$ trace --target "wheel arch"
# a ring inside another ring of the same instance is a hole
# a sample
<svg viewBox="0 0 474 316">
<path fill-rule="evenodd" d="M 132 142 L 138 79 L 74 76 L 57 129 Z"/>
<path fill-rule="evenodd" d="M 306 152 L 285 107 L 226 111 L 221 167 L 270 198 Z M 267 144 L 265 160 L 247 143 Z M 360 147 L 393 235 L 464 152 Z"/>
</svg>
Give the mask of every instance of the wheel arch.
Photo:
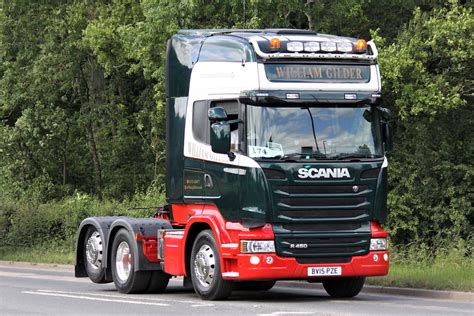
<svg viewBox="0 0 474 316">
<path fill-rule="evenodd" d="M 190 226 L 187 231 L 185 239 L 185 251 L 184 256 L 185 266 L 184 264 L 185 270 L 185 274 L 186 276 L 190 276 L 190 261 L 192 249 L 195 240 L 198 234 L 202 231 L 207 230 L 209 229 L 213 231 L 213 232 L 215 236 L 215 233 L 210 224 L 206 222 L 195 222 L 190 225 Z"/>
</svg>

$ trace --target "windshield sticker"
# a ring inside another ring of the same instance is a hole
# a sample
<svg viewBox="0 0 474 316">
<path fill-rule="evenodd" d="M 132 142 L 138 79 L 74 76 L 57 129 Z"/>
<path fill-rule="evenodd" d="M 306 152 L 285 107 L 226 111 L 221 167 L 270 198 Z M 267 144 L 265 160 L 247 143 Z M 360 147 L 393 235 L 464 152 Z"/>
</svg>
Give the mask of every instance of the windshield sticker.
<svg viewBox="0 0 474 316">
<path fill-rule="evenodd" d="M 284 154 L 283 149 L 281 144 L 270 142 L 268 142 L 266 147 L 260 146 L 248 146 L 249 148 L 249 156 L 252 158 L 259 157 L 272 158 L 270 157 L 283 156 Z"/>
</svg>

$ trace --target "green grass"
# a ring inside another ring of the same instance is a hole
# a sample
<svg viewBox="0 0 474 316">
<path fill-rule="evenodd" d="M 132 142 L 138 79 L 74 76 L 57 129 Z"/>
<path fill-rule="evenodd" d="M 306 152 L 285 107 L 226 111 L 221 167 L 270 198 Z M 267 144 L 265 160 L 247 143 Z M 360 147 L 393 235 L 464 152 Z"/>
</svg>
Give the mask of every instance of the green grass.
<svg viewBox="0 0 474 316">
<path fill-rule="evenodd" d="M 40 263 L 68 264 L 74 264 L 74 254 L 73 250 L 67 248 L 61 247 L 54 247 L 52 246 L 48 247 L 34 246 L 36 247 L 26 248 L 0 247 L 0 260 L 11 261 L 18 261 Z"/>
<path fill-rule="evenodd" d="M 429 265 L 401 263 L 395 263 L 390 266 L 390 271 L 388 275 L 383 277 L 371 277 L 367 279 L 367 284 L 385 286 L 419 288 L 441 290 L 474 291 L 474 264 L 471 259 L 462 264 L 457 263 L 449 264 L 439 264 L 437 263 Z"/>
</svg>

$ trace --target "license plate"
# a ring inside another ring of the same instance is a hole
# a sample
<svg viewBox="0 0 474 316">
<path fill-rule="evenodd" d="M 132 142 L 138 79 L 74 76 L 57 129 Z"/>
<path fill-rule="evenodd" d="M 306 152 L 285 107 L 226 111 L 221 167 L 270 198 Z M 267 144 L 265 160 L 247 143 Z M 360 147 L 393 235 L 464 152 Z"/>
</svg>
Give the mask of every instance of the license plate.
<svg viewBox="0 0 474 316">
<path fill-rule="evenodd" d="M 309 267 L 308 270 L 308 276 L 325 276 L 334 275 L 338 276 L 342 275 L 342 267 Z"/>
</svg>

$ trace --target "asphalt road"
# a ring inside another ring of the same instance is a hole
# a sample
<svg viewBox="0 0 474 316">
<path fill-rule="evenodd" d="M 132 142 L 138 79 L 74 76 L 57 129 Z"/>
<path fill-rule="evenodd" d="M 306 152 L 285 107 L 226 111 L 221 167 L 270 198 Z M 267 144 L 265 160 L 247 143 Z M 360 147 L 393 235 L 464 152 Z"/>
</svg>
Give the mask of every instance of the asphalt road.
<svg viewBox="0 0 474 316">
<path fill-rule="evenodd" d="M 172 314 L 203 315 L 213 314 L 224 315 L 424 315 L 474 315 L 474 302 L 415 298 L 394 295 L 361 293 L 355 298 L 348 300 L 331 299 L 322 289 L 290 288 L 278 283 L 272 290 L 265 292 L 236 292 L 226 301 L 202 301 L 191 291 L 182 289 L 180 280 L 172 279 L 166 293 L 149 295 L 124 295 L 117 292 L 112 284 L 94 284 L 86 278 L 76 279 L 69 269 L 11 265 L 0 262 L 0 315 L 26 314 L 89 315 L 119 314 L 138 315 L 168 315 Z"/>
</svg>

